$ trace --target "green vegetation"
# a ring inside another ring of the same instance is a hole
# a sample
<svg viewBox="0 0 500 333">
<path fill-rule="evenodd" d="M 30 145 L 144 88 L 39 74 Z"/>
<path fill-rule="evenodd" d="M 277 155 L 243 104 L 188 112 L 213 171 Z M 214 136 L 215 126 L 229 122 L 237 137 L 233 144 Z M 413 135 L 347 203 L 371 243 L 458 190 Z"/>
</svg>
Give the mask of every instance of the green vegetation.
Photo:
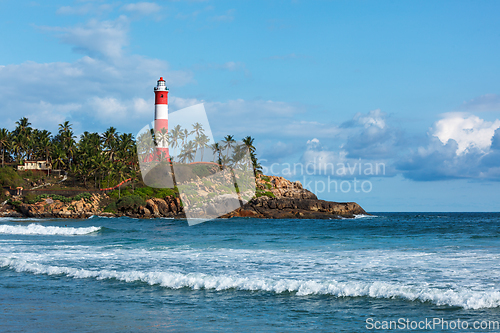
<svg viewBox="0 0 500 333">
<path fill-rule="evenodd" d="M 194 174 L 199 177 L 202 178 L 212 175 L 214 173 L 210 170 L 214 167 L 211 165 L 199 164 L 195 164 L 191 169 Z"/>
<path fill-rule="evenodd" d="M 116 208 L 123 211 L 128 210 L 135 210 L 141 206 L 145 206 L 146 202 L 140 196 L 136 195 L 130 195 L 132 196 L 127 196 L 120 199 L 116 202 Z"/>
<path fill-rule="evenodd" d="M 152 198 L 165 198 L 171 196 L 178 196 L 178 192 L 176 188 L 172 189 L 168 188 L 160 188 L 142 187 L 133 189 L 129 187 L 121 191 L 117 190 L 112 191 L 107 195 L 111 198 L 117 200 L 122 197 L 133 196 L 138 196 L 145 200 Z"/>
<path fill-rule="evenodd" d="M 45 199 L 50 198 L 53 200 L 58 200 L 64 203 L 68 203 L 74 201 L 78 201 L 82 199 L 89 203 L 91 196 L 92 198 L 92 194 L 85 192 L 72 197 L 66 197 L 61 195 L 49 194 L 45 194 L 39 195 L 37 196 L 32 193 L 29 193 L 24 196 L 24 202 L 28 204 L 34 204 L 38 202 L 44 201 Z"/>
<path fill-rule="evenodd" d="M 140 173 L 137 152 L 143 157 L 154 156 L 154 141 L 160 141 L 171 148 L 172 155 L 182 163 L 193 162 L 198 155 L 202 161 L 208 147 L 212 152 L 213 160 L 219 163 L 221 167 L 238 165 L 243 155 L 249 151 L 255 175 L 262 169 L 255 155 L 254 139 L 249 136 L 245 137 L 242 145 L 237 145 L 232 135 L 228 135 L 219 143 L 208 146 L 209 139 L 200 123 L 195 123 L 190 130 L 177 125 L 167 133 L 163 130 L 156 133 L 143 133 L 135 140 L 131 133 L 118 133 L 115 127 L 110 127 L 103 134 L 85 132 L 77 139 L 70 123 L 66 121 L 60 124 L 57 134 L 53 135 L 50 131 L 32 128 L 28 118 L 24 117 L 16 122 L 16 127 L 11 133 L 6 129 L 0 129 L 0 148 L 2 167 L 6 163 L 16 166 L 22 164 L 24 160 L 44 160 L 50 163 L 53 168 L 65 171 L 73 185 L 88 188 L 109 188 L 128 178 L 137 179 Z M 22 186 L 22 179 L 9 168 L 1 168 L 0 177 L 1 186 Z M 201 178 L 208 176 L 213 173 L 213 165 L 198 164 L 192 167 L 191 173 Z M 32 181 L 44 176 L 27 170 L 22 176 Z"/>
<path fill-rule="evenodd" d="M 251 163 L 248 167 L 254 169 L 254 174 L 261 173 L 262 167 L 258 162 L 253 138 L 249 136 L 242 139 L 243 144 L 237 144 L 233 135 L 227 135 L 221 142 L 208 145 L 209 139 L 205 134 L 201 124 L 194 123 L 191 130 L 183 128 L 179 125 L 176 126 L 167 133 L 163 130 L 155 133 L 145 132 L 138 136 L 137 143 L 139 157 L 145 160 L 153 155 L 155 142 L 160 142 L 165 146 L 170 147 L 171 159 L 175 159 L 175 162 L 186 163 L 190 163 L 196 160 L 203 162 L 207 147 L 211 150 L 212 156 L 211 160 L 215 163 L 219 164 L 221 169 L 227 166 L 236 167 L 234 166 L 242 167 L 246 160 L 242 158 L 249 152 Z M 191 172 L 197 175 L 201 178 L 212 174 L 210 166 L 200 164 L 193 167 Z"/>
<path fill-rule="evenodd" d="M 265 196 L 273 198 L 276 196 L 272 193 L 273 192 L 261 190 L 257 190 L 255 194 L 255 197 L 260 197 Z"/>
<path fill-rule="evenodd" d="M 51 185 L 50 189 L 56 190 L 104 188 L 110 188 L 129 178 L 133 179 L 131 186 L 124 186 L 120 189 L 109 192 L 109 196 L 104 205 L 106 210 L 115 212 L 140 205 L 145 205 L 145 201 L 151 198 L 179 197 L 179 189 L 174 185 L 200 178 L 208 188 L 213 188 L 212 182 L 203 179 L 227 167 L 231 168 L 235 185 L 246 188 L 238 174 L 239 170 L 243 172 L 252 171 L 256 175 L 261 172 L 262 167 L 258 162 L 253 138 L 249 136 L 242 139 L 243 144 L 237 144 L 233 135 L 228 135 L 220 142 L 208 146 L 209 138 L 205 134 L 201 124 L 195 123 L 190 130 L 177 125 L 168 132 L 164 130 L 154 133 L 144 133 L 135 139 L 131 133 L 118 133 L 115 127 L 110 127 L 103 133 L 84 132 L 78 139 L 74 134 L 71 124 L 67 121 L 60 124 L 57 133 L 53 134 L 49 131 L 33 128 L 27 117 L 17 120 L 15 130 L 0 129 L 0 157 L 2 162 L 0 170 L 0 186 L 14 188 L 21 186 L 25 189 L 48 182 L 54 183 L 56 176 L 37 171 L 16 171 L 17 166 L 23 164 L 25 160 L 44 160 L 51 164 L 53 169 L 61 170 L 67 177 L 66 182 Z M 158 184 L 160 188 L 146 187 L 140 177 L 139 158 L 156 158 L 155 149 L 155 141 L 170 147 L 170 151 L 176 160 L 162 162 L 157 170 L 153 169 L 147 174 L 153 179 L 167 179 L 164 174 L 175 168 L 176 183 L 166 184 Z M 81 199 L 90 200 L 91 194 L 83 193 L 71 198 L 58 195 L 37 195 L 29 193 L 22 199 L 26 203 L 37 203 L 49 198 L 66 203 Z M 220 186 L 210 196 L 233 192 L 229 187 Z M 185 164 L 198 160 L 203 160 L 203 156 L 210 156 L 215 163 Z M 197 188 L 187 186 L 181 190 L 188 195 L 196 195 Z M 260 191 L 256 196 L 272 196 L 272 192 Z M 243 159 L 246 153 L 250 153 L 251 161 Z M 16 207 L 22 202 L 9 200 Z M 1 201 L 7 198 L 4 192 L 0 196 Z M 271 184 L 266 184 L 266 190 L 271 189 Z"/>
<path fill-rule="evenodd" d="M 3 187 L 8 187 L 15 188 L 22 185 L 23 184 L 23 180 L 15 170 L 11 168 L 0 168 L 0 185 Z"/>
<path fill-rule="evenodd" d="M 116 201 L 112 201 L 104 208 L 103 212 L 116 213 L 119 211 L 136 210 L 142 206 L 146 206 L 146 202 L 145 202 L 144 198 L 138 195 L 128 195 L 123 197 Z"/>
<path fill-rule="evenodd" d="M 117 213 L 117 211 L 118 211 L 116 202 L 113 201 L 104 208 L 103 212 L 112 213 Z"/>
<path fill-rule="evenodd" d="M 28 119 L 23 116 L 16 124 L 16 128 L 11 132 L 5 129 L 0 129 L 0 146 L 2 162 L 2 166 L 8 163 L 15 166 L 20 165 L 26 160 L 44 160 L 52 164 L 53 169 L 60 169 L 67 172 L 68 178 L 72 180 L 73 186 L 77 185 L 88 188 L 111 187 L 128 178 L 136 178 L 139 169 L 135 144 L 132 134 L 119 134 L 114 127 L 110 127 L 103 134 L 84 132 L 80 137 L 77 143 L 71 124 L 67 121 L 59 125 L 58 133 L 54 136 L 47 130 L 33 129 Z M 21 186 L 22 182 L 17 182 L 11 173 L 6 179 L 0 179 L 3 186 Z M 32 181 L 44 177 L 29 170 L 21 174 Z M 0 175 L 13 168 L 2 168 Z"/>
</svg>

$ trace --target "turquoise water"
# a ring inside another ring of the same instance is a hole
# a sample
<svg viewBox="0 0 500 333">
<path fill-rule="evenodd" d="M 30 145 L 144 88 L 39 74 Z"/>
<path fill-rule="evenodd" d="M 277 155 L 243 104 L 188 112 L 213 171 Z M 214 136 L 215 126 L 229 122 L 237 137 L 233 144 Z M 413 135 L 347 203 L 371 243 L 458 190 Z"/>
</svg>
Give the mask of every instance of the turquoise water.
<svg viewBox="0 0 500 333">
<path fill-rule="evenodd" d="M 0 219 L 0 332 L 65 332 L 69 331 L 102 332 L 124 331 L 197 332 L 352 332 L 369 331 L 367 320 L 384 321 L 403 319 L 416 322 L 437 317 L 447 321 L 466 321 L 470 326 L 476 321 L 500 321 L 500 213 L 379 213 L 374 217 L 362 217 L 352 220 L 270 220 L 244 219 L 216 220 L 189 227 L 185 221 L 169 219 L 140 220 L 128 218 L 93 218 L 85 220 L 26 220 L 7 218 Z M 419 331 L 441 331 L 442 326 L 435 326 Z M 500 331 L 496 329 L 471 330 L 467 331 Z"/>
</svg>

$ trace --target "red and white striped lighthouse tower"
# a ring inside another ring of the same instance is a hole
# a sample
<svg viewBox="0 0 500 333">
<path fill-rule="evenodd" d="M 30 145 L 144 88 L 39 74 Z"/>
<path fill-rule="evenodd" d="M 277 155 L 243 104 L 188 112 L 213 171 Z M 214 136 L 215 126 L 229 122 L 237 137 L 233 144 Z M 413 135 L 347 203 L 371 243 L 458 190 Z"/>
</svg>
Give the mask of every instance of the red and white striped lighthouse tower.
<svg viewBox="0 0 500 333">
<path fill-rule="evenodd" d="M 154 88 L 155 96 L 155 112 L 154 129 L 157 146 L 156 148 L 158 154 L 163 153 L 163 157 L 169 158 L 168 139 L 167 140 L 168 130 L 168 94 L 169 90 L 166 86 L 165 80 L 161 77 L 157 82 L 157 86 Z"/>
</svg>

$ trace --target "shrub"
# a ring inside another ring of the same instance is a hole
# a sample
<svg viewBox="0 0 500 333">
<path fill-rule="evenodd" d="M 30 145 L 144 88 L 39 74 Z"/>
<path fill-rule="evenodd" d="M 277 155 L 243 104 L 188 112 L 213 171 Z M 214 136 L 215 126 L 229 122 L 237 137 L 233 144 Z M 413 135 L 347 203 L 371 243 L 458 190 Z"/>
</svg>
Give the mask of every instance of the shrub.
<svg viewBox="0 0 500 333">
<path fill-rule="evenodd" d="M 154 195 L 152 195 L 156 198 L 164 198 L 169 196 L 173 196 L 177 195 L 176 191 L 174 189 L 168 188 L 157 188 L 159 189 L 154 189 Z"/>
<path fill-rule="evenodd" d="M 13 188 L 20 186 L 23 184 L 23 180 L 13 168 L 9 167 L 3 167 L 5 168 L 0 168 L 0 185 L 2 186 L 9 187 L 9 186 Z"/>
<path fill-rule="evenodd" d="M 37 196 L 35 194 L 30 192 L 24 196 L 24 202 L 29 204 L 33 204 L 37 202 L 37 200 L 36 202 Z"/>
<path fill-rule="evenodd" d="M 89 199 L 93 196 L 90 193 L 86 192 L 79 194 L 72 198 L 72 200 L 78 201 L 82 199 L 85 199 L 85 201 L 89 201 Z"/>
<path fill-rule="evenodd" d="M 153 196 L 154 192 L 154 189 L 150 187 L 142 187 L 140 188 L 136 188 L 134 192 L 134 194 L 139 195 L 142 197 L 149 197 Z"/>
<path fill-rule="evenodd" d="M 112 213 L 116 213 L 117 211 L 117 207 L 116 202 L 111 202 L 110 204 L 105 207 L 103 211 L 106 212 Z"/>
<path fill-rule="evenodd" d="M 16 209 L 20 207 L 21 203 L 20 201 L 14 201 L 11 199 L 9 199 L 7 203 L 11 205 L 16 208 Z"/>
<path fill-rule="evenodd" d="M 116 202 L 116 205 L 117 209 L 122 210 L 134 210 L 140 207 L 140 206 L 144 206 L 147 204 L 146 203 L 140 196 L 136 195 L 131 195 L 122 198 Z"/>
</svg>

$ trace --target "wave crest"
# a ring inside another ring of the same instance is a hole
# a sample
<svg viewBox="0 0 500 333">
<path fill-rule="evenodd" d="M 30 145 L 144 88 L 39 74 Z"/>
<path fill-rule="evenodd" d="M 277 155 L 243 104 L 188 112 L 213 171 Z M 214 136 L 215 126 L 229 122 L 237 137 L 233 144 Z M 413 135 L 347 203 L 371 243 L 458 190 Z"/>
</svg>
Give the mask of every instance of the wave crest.
<svg viewBox="0 0 500 333">
<path fill-rule="evenodd" d="M 500 291 L 475 291 L 467 289 L 457 290 L 403 285 L 395 283 L 377 282 L 349 282 L 256 278 L 229 276 L 213 276 L 205 274 L 195 273 L 186 274 L 169 272 L 155 272 L 100 270 L 90 270 L 67 267 L 50 266 L 13 259 L 2 259 L 0 263 L 0 267 L 7 267 L 18 272 L 27 272 L 35 274 L 60 275 L 76 278 L 94 278 L 98 280 L 111 279 L 127 282 L 140 282 L 172 289 L 190 288 L 195 290 L 200 289 L 211 289 L 219 291 L 233 289 L 247 291 L 264 291 L 277 293 L 290 292 L 299 296 L 310 295 L 328 295 L 336 297 L 365 297 L 391 299 L 399 298 L 413 301 L 430 302 L 437 305 L 457 306 L 466 309 L 495 308 L 500 306 Z"/>
<path fill-rule="evenodd" d="M 46 226 L 41 225 L 32 223 L 34 224 L 24 225 L 0 225 L 0 234 L 23 235 L 83 235 L 92 233 L 97 231 L 101 229 L 101 227 L 84 227 L 80 228 L 68 227 Z"/>
</svg>

